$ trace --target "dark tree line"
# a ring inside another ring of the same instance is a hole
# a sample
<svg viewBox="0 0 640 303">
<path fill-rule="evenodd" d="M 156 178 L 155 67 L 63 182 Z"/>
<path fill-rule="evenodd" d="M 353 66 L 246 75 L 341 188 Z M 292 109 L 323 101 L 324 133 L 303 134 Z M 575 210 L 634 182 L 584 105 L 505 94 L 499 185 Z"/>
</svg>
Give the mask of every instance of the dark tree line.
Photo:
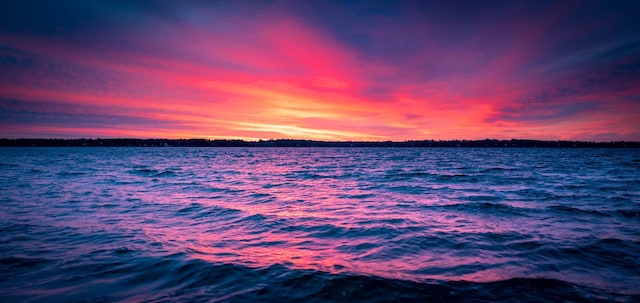
<svg viewBox="0 0 640 303">
<path fill-rule="evenodd" d="M 516 139 L 506 140 L 489 139 L 481 140 L 425 140 L 372 142 L 360 141 L 322 141 L 285 139 L 250 141 L 239 140 L 179 139 L 105 139 L 98 138 L 94 139 L 0 139 L 0 146 L 8 147 L 13 146 L 44 146 L 53 147 L 57 146 L 94 147 L 216 147 L 483 147 L 502 148 L 525 147 L 544 147 L 577 148 L 594 147 L 627 148 L 640 148 L 640 142 L 627 142 L 623 141 L 609 142 L 563 141 L 549 141 Z"/>
</svg>

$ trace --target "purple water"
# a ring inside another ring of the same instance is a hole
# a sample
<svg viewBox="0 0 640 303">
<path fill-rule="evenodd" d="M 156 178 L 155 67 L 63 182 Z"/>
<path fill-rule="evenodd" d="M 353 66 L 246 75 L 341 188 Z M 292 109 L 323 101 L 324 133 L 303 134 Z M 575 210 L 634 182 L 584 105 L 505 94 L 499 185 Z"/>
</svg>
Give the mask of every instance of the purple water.
<svg viewBox="0 0 640 303">
<path fill-rule="evenodd" d="M 0 148 L 0 302 L 50 302 L 54 301 L 101 302 L 137 301 L 152 302 L 245 301 L 468 301 L 589 301 L 597 300 L 632 301 L 640 299 L 640 150 L 629 149 L 308 148 Z"/>
</svg>

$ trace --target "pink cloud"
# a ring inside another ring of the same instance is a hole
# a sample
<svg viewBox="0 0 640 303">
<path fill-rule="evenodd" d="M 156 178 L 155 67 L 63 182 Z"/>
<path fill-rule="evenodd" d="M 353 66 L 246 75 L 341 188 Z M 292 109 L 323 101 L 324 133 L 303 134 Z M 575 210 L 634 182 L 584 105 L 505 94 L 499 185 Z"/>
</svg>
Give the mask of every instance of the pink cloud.
<svg viewBox="0 0 640 303">
<path fill-rule="evenodd" d="M 608 90 L 595 90 L 583 87 L 588 76 L 580 78 L 583 61 L 546 60 L 548 49 L 560 41 L 536 46 L 562 19 L 563 11 L 543 21 L 521 20 L 511 29 L 495 23 L 464 42 L 449 39 L 435 28 L 415 26 L 417 21 L 380 28 L 364 33 L 383 54 L 368 53 L 338 40 L 329 32 L 283 10 L 268 10 L 252 18 L 237 18 L 206 13 L 182 21 L 144 20 L 140 26 L 110 37 L 109 43 L 81 47 L 72 40 L 63 42 L 45 38 L 35 39 L 6 34 L 0 35 L 1 44 L 20 51 L 27 59 L 35 58 L 28 67 L 13 66 L 0 80 L 0 98 L 19 100 L 79 104 L 91 114 L 134 117 L 168 122 L 157 128 L 115 122 L 110 126 L 83 129 L 68 125 L 24 127 L 25 134 L 45 134 L 48 126 L 53 137 L 60 133 L 81 136 L 107 136 L 111 128 L 113 136 L 154 137 L 183 137 L 302 138 L 332 140 L 406 140 L 411 139 L 498 138 L 587 139 L 600 136 L 599 127 L 607 127 L 620 138 L 637 138 L 637 126 L 629 125 L 630 112 L 638 112 L 637 102 L 621 102 L 639 95 L 634 77 L 618 88 L 607 82 Z M 551 68 L 568 65 L 574 70 L 546 76 Z M 19 130 L 6 131 L 5 136 L 19 136 Z M 572 95 L 558 93 L 568 89 L 580 92 Z M 495 38 L 494 30 L 507 36 Z M 546 64 L 530 66 L 540 60 Z"/>
</svg>

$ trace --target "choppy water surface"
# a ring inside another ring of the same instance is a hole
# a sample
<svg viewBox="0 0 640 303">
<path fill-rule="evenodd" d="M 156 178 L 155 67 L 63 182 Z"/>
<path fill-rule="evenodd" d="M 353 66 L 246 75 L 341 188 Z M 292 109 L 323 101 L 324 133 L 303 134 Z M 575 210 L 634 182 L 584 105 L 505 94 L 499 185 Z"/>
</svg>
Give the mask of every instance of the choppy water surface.
<svg viewBox="0 0 640 303">
<path fill-rule="evenodd" d="M 0 301 L 73 301 L 86 302 L 145 301 L 149 302 L 200 301 L 418 301 L 431 299 L 449 301 L 590 301 L 597 300 L 640 301 L 640 149 L 510 149 L 222 148 L 2 148 L 0 158 Z"/>
</svg>

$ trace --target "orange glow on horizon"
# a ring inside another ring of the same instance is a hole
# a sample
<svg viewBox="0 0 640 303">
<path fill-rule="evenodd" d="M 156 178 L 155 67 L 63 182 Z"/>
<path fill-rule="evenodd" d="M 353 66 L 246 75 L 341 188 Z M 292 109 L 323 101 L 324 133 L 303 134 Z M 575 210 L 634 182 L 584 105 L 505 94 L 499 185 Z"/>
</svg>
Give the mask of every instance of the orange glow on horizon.
<svg viewBox="0 0 640 303">
<path fill-rule="evenodd" d="M 29 72 L 16 72 L 12 81 L 0 83 L 4 107 L 14 112 L 16 122 L 3 122 L 1 137 L 102 137 L 271 139 L 286 138 L 324 140 L 384 141 L 389 140 L 516 138 L 543 139 L 603 140 L 607 138 L 640 139 L 640 131 L 634 122 L 640 107 L 634 100 L 640 92 L 627 82 L 628 89 L 587 91 L 573 96 L 553 95 L 558 83 L 571 87 L 580 87 L 581 83 L 570 78 L 548 79 L 547 73 L 554 65 L 521 71 L 540 54 L 527 46 L 530 40 L 541 36 L 548 26 L 514 40 L 510 48 L 484 59 L 483 54 L 460 48 L 454 56 L 446 49 L 427 49 L 403 62 L 371 58 L 328 32 L 286 12 L 275 10 L 259 16 L 261 20 L 222 18 L 230 27 L 207 26 L 197 22 L 167 22 L 162 24 L 162 30 L 147 34 L 148 28 L 142 26 L 117 37 L 126 49 L 104 44 L 80 48 L 72 42 L 29 38 L 0 32 L 0 40 L 6 45 L 38 58 Z M 429 61 L 428 70 L 413 70 L 413 65 L 423 65 Z M 102 123 L 91 124 L 95 117 L 104 117 Z M 445 71 L 434 72 L 439 64 L 447 67 Z M 26 110 L 30 118 L 20 118 Z"/>
</svg>

